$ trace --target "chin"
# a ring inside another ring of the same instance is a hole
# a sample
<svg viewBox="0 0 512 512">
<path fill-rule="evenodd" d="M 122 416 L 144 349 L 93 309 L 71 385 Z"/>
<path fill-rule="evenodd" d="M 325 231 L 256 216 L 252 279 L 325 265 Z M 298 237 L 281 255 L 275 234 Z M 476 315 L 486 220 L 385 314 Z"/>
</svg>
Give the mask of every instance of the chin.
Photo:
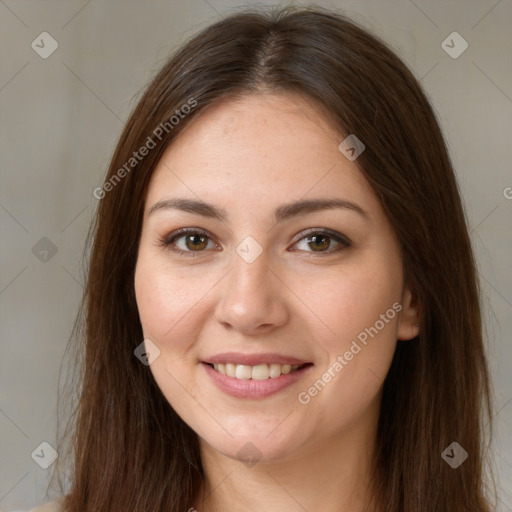
<svg viewBox="0 0 512 512">
<path fill-rule="evenodd" d="M 257 464 L 265 464 L 283 461 L 294 451 L 289 445 L 277 445 L 274 443 L 264 442 L 257 439 L 252 439 L 248 438 L 238 438 L 228 446 L 223 443 L 216 445 L 214 444 L 210 446 L 218 452 L 227 457 L 240 462 L 247 466 L 251 466 Z"/>
<path fill-rule="evenodd" d="M 231 436 L 224 431 L 218 436 L 211 436 L 213 426 L 205 427 L 206 436 L 199 435 L 201 442 L 207 444 L 212 449 L 231 459 L 237 460 L 249 466 L 258 463 L 269 463 L 283 461 L 290 457 L 290 455 L 297 451 L 306 439 L 297 439 L 297 434 L 304 437 L 304 432 L 299 426 L 289 425 L 287 429 L 282 426 L 268 428 L 260 423 L 246 419 L 238 431 L 233 424 L 228 430 Z"/>
</svg>

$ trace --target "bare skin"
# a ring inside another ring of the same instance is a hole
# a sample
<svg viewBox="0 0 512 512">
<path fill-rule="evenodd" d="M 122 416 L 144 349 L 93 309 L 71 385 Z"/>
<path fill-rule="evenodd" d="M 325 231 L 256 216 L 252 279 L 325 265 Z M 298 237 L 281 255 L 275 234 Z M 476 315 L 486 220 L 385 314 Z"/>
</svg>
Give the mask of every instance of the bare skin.
<svg viewBox="0 0 512 512">
<path fill-rule="evenodd" d="M 161 355 L 149 366 L 164 396 L 199 437 L 205 474 L 204 500 L 189 504 L 200 512 L 213 510 L 280 511 L 362 512 L 372 494 L 369 482 L 369 466 L 374 448 L 383 381 L 391 363 L 397 339 L 409 340 L 418 334 L 418 307 L 404 279 L 399 245 L 375 195 L 356 164 L 348 160 L 337 148 L 344 137 L 330 126 L 313 103 L 293 94 L 273 95 L 266 94 L 223 100 L 195 119 L 163 155 L 152 176 L 149 185 L 135 278 L 136 295 L 144 336 L 158 347 Z M 241 398 L 228 395 L 214 384 L 203 363 L 213 355 L 228 352 L 251 354 L 273 353 L 298 358 L 312 364 L 299 380 L 265 398 Z M 285 203 L 318 198 L 341 199 L 352 203 L 351 207 L 324 209 L 276 221 L 274 211 Z M 156 203 L 178 197 L 204 201 L 226 211 L 224 220 L 166 207 L 151 209 Z M 236 249 L 250 235 L 262 252 L 249 264 Z M 345 357 L 361 333 L 373 326 L 378 332 L 352 356 Z M 181 234 L 168 246 L 161 242 L 180 228 L 195 228 L 201 232 Z M 308 391 L 319 378 L 325 385 L 315 392 Z M 247 447 L 254 450 L 254 461 L 247 463 Z M 324 229 L 341 236 L 341 241 L 320 231 Z M 340 355 L 346 364 L 334 365 Z M 171 248 L 181 249 L 187 254 L 176 254 Z"/>
</svg>

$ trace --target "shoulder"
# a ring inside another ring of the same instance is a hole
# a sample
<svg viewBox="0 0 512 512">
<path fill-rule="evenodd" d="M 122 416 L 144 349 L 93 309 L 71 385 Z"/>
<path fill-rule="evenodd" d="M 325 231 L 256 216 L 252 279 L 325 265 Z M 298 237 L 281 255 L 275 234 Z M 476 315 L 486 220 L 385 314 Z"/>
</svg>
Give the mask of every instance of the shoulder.
<svg viewBox="0 0 512 512">
<path fill-rule="evenodd" d="M 62 510 L 60 504 L 58 500 L 54 500 L 54 501 L 47 502 L 39 505 L 34 508 L 31 509 L 27 512 L 61 512 Z"/>
</svg>

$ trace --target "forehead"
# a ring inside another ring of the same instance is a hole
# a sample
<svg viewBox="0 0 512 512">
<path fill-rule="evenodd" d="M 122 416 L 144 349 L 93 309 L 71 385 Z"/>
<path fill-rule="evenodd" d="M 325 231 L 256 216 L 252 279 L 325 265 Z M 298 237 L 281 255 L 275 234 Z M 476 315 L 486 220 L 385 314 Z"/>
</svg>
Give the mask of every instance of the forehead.
<svg viewBox="0 0 512 512">
<path fill-rule="evenodd" d="M 249 204 L 262 206 L 262 198 L 286 203 L 304 196 L 349 195 L 351 200 L 366 202 L 368 207 L 376 206 L 374 193 L 355 162 L 351 162 L 339 151 L 338 146 L 345 136 L 338 130 L 315 102 L 297 94 L 253 94 L 223 99 L 201 112 L 168 147 L 153 172 L 148 191 L 148 202 L 173 193 L 203 196 L 229 201 L 235 194 Z"/>
<path fill-rule="evenodd" d="M 340 131 L 335 129 L 332 119 L 328 119 L 322 107 L 311 99 L 292 92 L 276 94 L 263 93 L 257 94 L 245 94 L 224 98 L 205 109 L 189 124 L 181 135 L 173 144 L 177 152 L 193 138 L 196 144 L 212 146 L 216 144 L 224 146 L 230 144 L 240 149 L 256 149 L 261 158 L 276 148 L 292 149 L 296 152 L 303 148 L 302 154 L 308 152 L 312 155 L 333 145 L 336 150 L 342 137 Z M 312 152 L 316 145 L 318 151 Z"/>
</svg>

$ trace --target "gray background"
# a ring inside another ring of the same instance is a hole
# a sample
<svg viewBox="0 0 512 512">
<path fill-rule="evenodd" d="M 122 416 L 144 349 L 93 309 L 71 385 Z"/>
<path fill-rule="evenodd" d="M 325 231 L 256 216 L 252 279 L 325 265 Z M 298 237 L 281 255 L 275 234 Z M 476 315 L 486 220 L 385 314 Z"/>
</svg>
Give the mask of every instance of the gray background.
<svg viewBox="0 0 512 512">
<path fill-rule="evenodd" d="M 58 372 L 82 292 L 81 261 L 85 237 L 97 203 L 91 192 L 100 185 L 120 131 L 142 88 L 175 48 L 202 27 L 248 4 L 218 0 L 164 1 L 103 0 L 81 1 L 0 0 L 0 107 L 1 129 L 0 145 L 2 184 L 0 196 L 1 256 L 0 293 L 2 353 L 0 367 L 1 394 L 0 401 L 0 509 L 28 508 L 47 499 L 45 492 L 51 468 L 42 470 L 30 455 L 44 440 L 55 447 L 55 419 Z M 512 187 L 510 131 L 512 117 L 511 0 L 453 1 L 390 0 L 358 1 L 341 0 L 317 2 L 324 7 L 337 7 L 385 39 L 410 67 L 426 89 L 444 130 L 465 202 L 473 242 L 478 260 L 486 322 L 486 341 L 496 395 L 494 465 L 500 481 L 499 511 L 512 511 L 512 378 L 510 368 L 512 349 L 510 338 L 512 311 L 511 247 Z M 468 42 L 468 49 L 454 60 L 440 45 L 455 30 Z M 30 44 L 46 31 L 58 42 L 58 50 L 43 60 Z"/>
</svg>

